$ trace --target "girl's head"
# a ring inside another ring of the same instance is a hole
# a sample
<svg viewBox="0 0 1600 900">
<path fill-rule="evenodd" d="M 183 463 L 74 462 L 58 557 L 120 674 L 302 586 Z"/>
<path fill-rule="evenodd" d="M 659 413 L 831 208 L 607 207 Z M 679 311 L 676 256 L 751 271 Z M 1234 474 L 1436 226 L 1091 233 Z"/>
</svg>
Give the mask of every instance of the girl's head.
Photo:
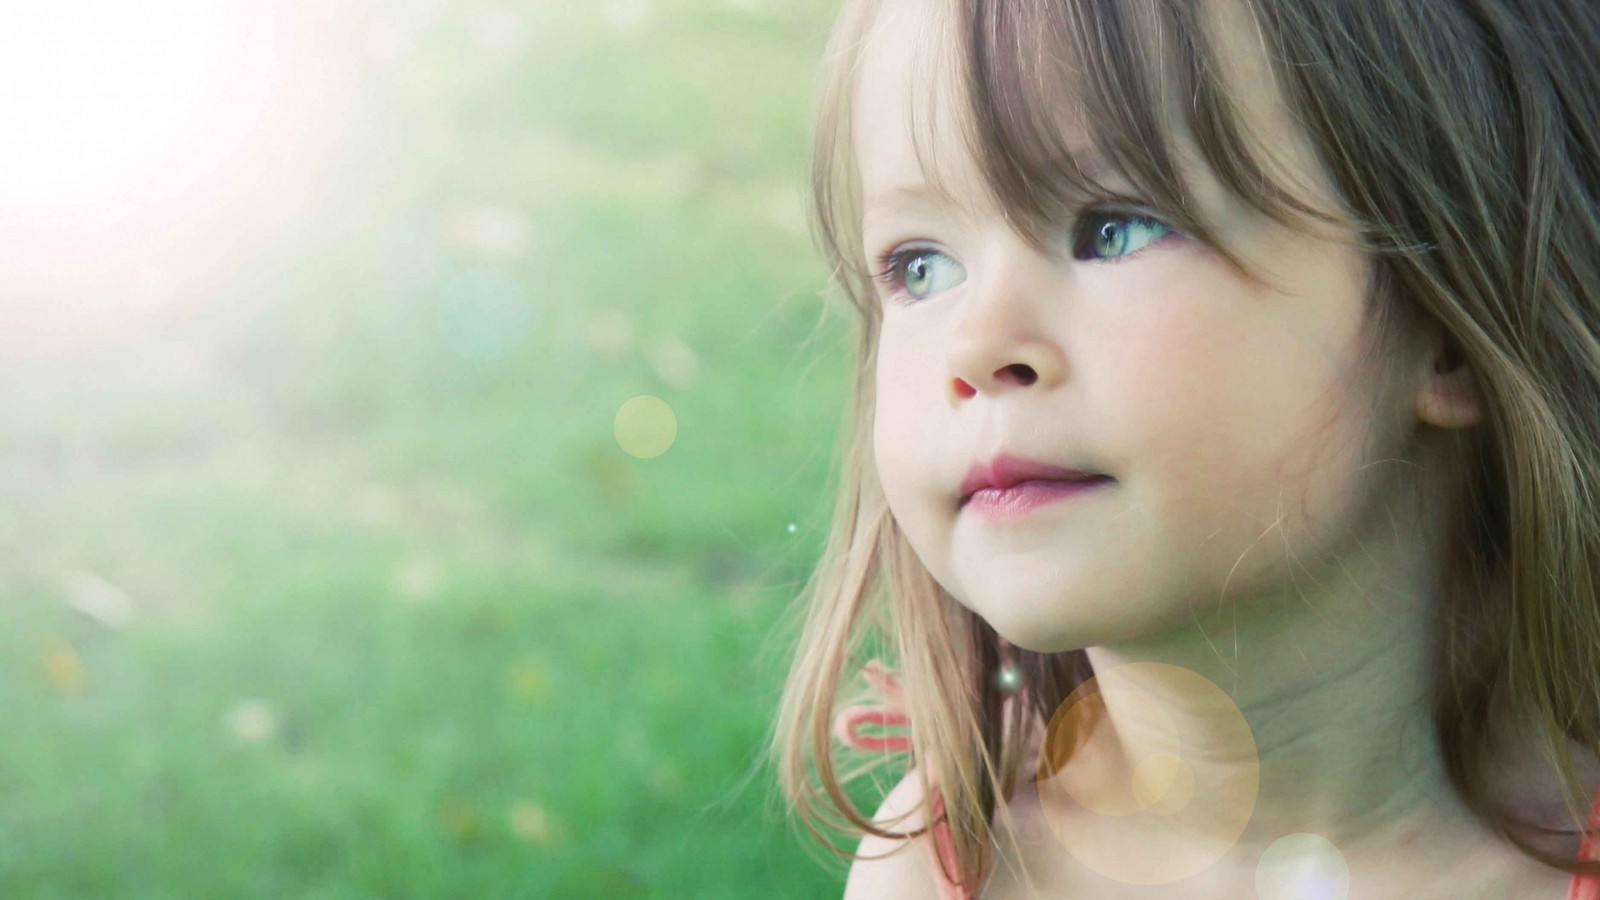
<svg viewBox="0 0 1600 900">
<path fill-rule="evenodd" d="M 861 198 L 861 252 L 875 268 L 874 433 L 876 472 L 896 525 L 936 580 L 960 602 L 1018 646 L 1048 653 L 1117 642 L 1190 618 L 1190 604 L 1213 605 L 1225 585 L 1235 597 L 1288 585 L 1288 566 L 1316 567 L 1355 534 L 1391 527 L 1383 509 L 1419 480 L 1407 442 L 1424 437 L 1419 409 L 1448 430 L 1476 423 L 1477 405 L 1466 367 L 1435 372 L 1436 348 L 1420 341 L 1385 352 L 1387 392 L 1375 391 L 1371 271 L 1350 214 L 1280 99 L 1237 6 L 1223 6 L 1191 27 L 1216 45 L 1222 83 L 1206 117 L 1230 115 L 1249 155 L 1207 158 L 1181 113 L 1193 107 L 1167 95 L 1184 62 L 1125 49 L 1126 58 L 1148 61 L 1121 80 L 1072 45 L 1058 71 L 988 59 L 984 79 L 968 86 L 978 110 L 966 112 L 939 44 L 915 37 L 929 20 L 929 3 L 889 2 L 879 9 L 856 68 L 848 127 Z M 966 474 L 1003 453 L 1111 477 L 1106 486 L 1019 518 L 996 522 L 962 503 Z M 1257 159 L 1337 223 L 1306 235 L 1248 206 L 1213 168 L 1249 184 L 1261 177 L 1239 161 Z M 1063 26 L 1114 47 L 1161 24 L 1130 17 L 1151 7 L 1101 5 L 1130 16 L 1120 35 L 1114 16 Z M 1007 22 L 986 43 L 999 48 L 1048 29 Z M 1425 548 L 1372 546 L 1386 570 Z M 1020 60 L 1063 59 L 1059 48 L 1023 46 Z"/>
<path fill-rule="evenodd" d="M 778 724 L 784 786 L 804 814 L 814 809 L 802 759 L 814 755 L 831 801 L 856 831 L 873 830 L 839 791 L 825 737 L 839 682 L 864 644 L 882 640 L 902 660 L 915 744 L 939 777 L 966 875 L 975 873 L 990 814 L 1015 777 L 1022 731 L 1090 673 L 1083 647 L 1160 643 L 1207 612 L 1251 603 L 1268 642 L 1309 587 L 1347 578 L 1373 599 L 1367 628 L 1383 627 L 1385 603 L 1424 605 L 1438 648 L 1435 705 L 1451 776 L 1481 814 L 1489 700 L 1504 700 L 1600 753 L 1600 608 L 1589 565 L 1600 549 L 1600 507 L 1586 488 L 1600 475 L 1600 124 L 1600 16 L 1586 0 L 1124 0 L 851 0 L 842 12 L 825 64 L 814 164 L 817 233 L 860 323 L 855 414 L 847 429 L 839 510 Z M 963 505 L 962 480 L 1001 453 L 1111 476 L 1113 482 L 1019 518 L 994 522 Z M 1024 699 L 1004 721 L 992 675 L 997 635 L 1023 648 Z M 1365 639 L 1354 629 L 1321 633 L 1334 643 Z"/>
</svg>

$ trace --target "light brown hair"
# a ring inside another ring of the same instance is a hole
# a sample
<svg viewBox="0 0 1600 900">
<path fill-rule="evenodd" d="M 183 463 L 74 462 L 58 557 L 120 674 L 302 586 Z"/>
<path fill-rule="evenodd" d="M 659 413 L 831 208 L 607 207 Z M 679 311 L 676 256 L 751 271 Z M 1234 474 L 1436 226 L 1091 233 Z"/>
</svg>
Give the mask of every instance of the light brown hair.
<svg viewBox="0 0 1600 900">
<path fill-rule="evenodd" d="M 1237 0 L 1254 24 L 1281 97 L 1313 149 L 1343 208 L 1324 210 L 1277 177 L 1268 146 L 1249 132 L 1221 77 L 1220 47 L 1203 25 L 1219 0 L 933 0 L 926 8 L 965 106 L 955 111 L 987 189 L 1020 235 L 1039 247 L 1101 186 L 1084 177 L 1050 113 L 1069 95 L 1099 154 L 1177 229 L 1205 242 L 1249 275 L 1200 212 L 1175 160 L 1188 144 L 1234 198 L 1289 228 L 1336 221 L 1352 228 L 1370 263 L 1372 347 L 1388 353 L 1425 321 L 1441 328 L 1472 372 L 1485 403 L 1482 424 L 1453 435 L 1459 487 L 1455 508 L 1432 713 L 1449 778 L 1474 814 L 1534 858 L 1566 871 L 1600 872 L 1552 849 L 1539 835 L 1577 836 L 1590 797 L 1569 748 L 1600 756 L 1600 445 L 1600 5 L 1581 0 Z M 887 509 L 873 462 L 874 369 L 879 313 L 859 234 L 859 184 L 849 145 L 855 65 L 880 0 L 846 0 L 825 53 L 814 123 L 812 227 L 857 325 L 853 399 L 841 423 L 835 514 L 823 556 L 806 586 L 798 642 L 774 725 L 771 750 L 783 796 L 808 831 L 890 837 L 856 807 L 846 787 L 894 761 L 847 752 L 830 740 L 834 713 L 865 695 L 854 675 L 871 655 L 894 659 L 903 675 L 915 757 L 942 787 L 962 882 L 977 885 L 989 864 L 992 816 L 1014 789 L 1031 729 L 1093 672 L 1084 651 L 1043 654 L 1016 649 L 1024 690 L 1003 721 L 994 629 L 947 594 L 923 567 Z M 1575 828 L 1554 833 L 1493 800 L 1489 760 L 1494 710 L 1512 708 L 1536 729 Z"/>
</svg>

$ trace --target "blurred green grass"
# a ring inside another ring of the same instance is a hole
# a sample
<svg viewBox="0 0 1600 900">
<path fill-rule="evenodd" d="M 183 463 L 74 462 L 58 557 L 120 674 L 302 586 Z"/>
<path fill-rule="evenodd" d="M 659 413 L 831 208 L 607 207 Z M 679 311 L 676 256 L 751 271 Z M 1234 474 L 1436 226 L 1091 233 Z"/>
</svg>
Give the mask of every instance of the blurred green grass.
<svg viewBox="0 0 1600 900">
<path fill-rule="evenodd" d="M 828 455 L 846 386 L 847 338 L 839 321 L 817 325 L 825 274 L 800 216 L 813 73 L 834 3 L 603 3 L 587 8 L 398 2 L 372 4 L 358 24 L 405 40 L 367 73 L 333 173 L 303 217 L 228 270 L 183 285 L 135 327 L 6 345 L 0 401 L 0 722 L 0 897 L 837 897 L 845 865 L 823 866 L 784 821 L 759 758 L 785 664 L 773 630 L 824 539 Z M 612 435 L 617 407 L 640 393 L 662 397 L 678 417 L 676 442 L 653 460 L 628 456 Z M 515 21 L 520 37 L 503 45 L 484 37 Z"/>
</svg>

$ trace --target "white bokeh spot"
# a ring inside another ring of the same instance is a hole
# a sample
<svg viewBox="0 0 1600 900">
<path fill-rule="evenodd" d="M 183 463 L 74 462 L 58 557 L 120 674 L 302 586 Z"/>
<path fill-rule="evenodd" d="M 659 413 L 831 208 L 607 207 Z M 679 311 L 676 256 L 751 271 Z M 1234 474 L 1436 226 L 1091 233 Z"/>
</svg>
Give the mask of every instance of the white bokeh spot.
<svg viewBox="0 0 1600 900">
<path fill-rule="evenodd" d="M 1275 841 L 1264 852 L 1257 868 L 1256 891 L 1260 900 L 1348 900 L 1351 873 L 1342 853 L 1327 839 L 1314 833 L 1302 832 L 1288 835 Z"/>
</svg>

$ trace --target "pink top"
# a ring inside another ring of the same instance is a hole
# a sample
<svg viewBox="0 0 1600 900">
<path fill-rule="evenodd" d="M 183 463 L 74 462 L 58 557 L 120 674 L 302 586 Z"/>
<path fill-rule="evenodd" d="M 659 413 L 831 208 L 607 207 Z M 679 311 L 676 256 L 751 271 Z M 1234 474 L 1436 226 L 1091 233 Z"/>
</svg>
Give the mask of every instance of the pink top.
<svg viewBox="0 0 1600 900">
<path fill-rule="evenodd" d="M 902 697 L 898 683 L 879 660 L 873 659 L 864 666 L 863 673 L 887 702 L 881 705 L 850 706 L 841 711 L 834 721 L 834 735 L 848 746 L 871 751 L 903 752 L 911 749 L 910 738 L 902 735 L 862 735 L 856 730 L 865 723 L 880 727 L 909 725 L 909 718 L 903 711 Z M 950 878 L 956 871 L 956 858 L 948 824 L 943 818 L 944 809 L 942 794 L 930 775 L 932 832 L 933 873 L 939 900 L 971 900 L 974 892 Z M 1600 900 L 1600 878 L 1577 874 L 1572 880 L 1567 900 Z M 1595 859 L 1596 843 L 1585 833 L 1580 844 L 1579 857 L 1580 861 Z M 1589 814 L 1588 825 L 1590 829 L 1600 829 L 1600 791 L 1597 791 Z"/>
</svg>

